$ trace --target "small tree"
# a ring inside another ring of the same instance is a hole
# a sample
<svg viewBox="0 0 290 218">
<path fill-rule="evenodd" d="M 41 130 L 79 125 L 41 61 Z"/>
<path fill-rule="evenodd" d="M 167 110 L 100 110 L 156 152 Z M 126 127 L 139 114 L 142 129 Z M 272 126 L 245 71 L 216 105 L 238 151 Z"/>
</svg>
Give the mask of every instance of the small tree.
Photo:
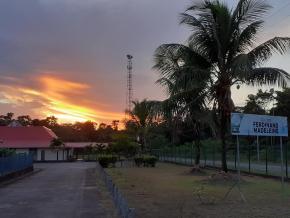
<svg viewBox="0 0 290 218">
<path fill-rule="evenodd" d="M 53 149 L 59 150 L 57 149 L 63 149 L 65 146 L 64 142 L 59 138 L 56 138 L 52 139 L 52 140 L 50 144 L 50 147 Z"/>
<path fill-rule="evenodd" d="M 128 135 L 124 134 L 118 134 L 113 137 L 114 142 L 111 145 L 112 152 L 116 153 L 120 155 L 123 155 L 127 157 L 131 157 L 135 155 L 138 151 L 139 149 L 139 145 L 131 139 Z"/>
</svg>

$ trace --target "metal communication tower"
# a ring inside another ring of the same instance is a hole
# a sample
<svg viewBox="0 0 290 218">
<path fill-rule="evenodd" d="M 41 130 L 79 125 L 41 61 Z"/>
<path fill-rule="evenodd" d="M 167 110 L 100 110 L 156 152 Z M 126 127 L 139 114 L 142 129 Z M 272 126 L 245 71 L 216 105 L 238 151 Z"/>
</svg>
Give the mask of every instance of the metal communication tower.
<svg viewBox="0 0 290 218">
<path fill-rule="evenodd" d="M 132 68 L 133 70 L 132 62 L 133 56 L 128 54 L 127 57 L 128 61 L 127 66 L 127 87 L 126 102 L 126 106 L 128 111 L 131 111 L 132 107 L 133 92 L 132 83 Z"/>
</svg>

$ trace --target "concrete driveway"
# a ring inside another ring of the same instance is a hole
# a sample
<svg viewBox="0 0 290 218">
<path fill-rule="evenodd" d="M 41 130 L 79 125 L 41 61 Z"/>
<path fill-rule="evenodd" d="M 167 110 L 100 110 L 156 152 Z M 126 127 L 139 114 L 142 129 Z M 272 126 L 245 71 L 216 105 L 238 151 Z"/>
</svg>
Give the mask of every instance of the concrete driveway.
<svg viewBox="0 0 290 218">
<path fill-rule="evenodd" d="M 0 218 L 17 218 L 19 217 L 26 218 L 100 218 L 107 217 L 102 207 L 98 201 L 99 192 L 96 184 L 95 163 L 77 162 L 73 163 L 51 163 L 35 164 L 35 168 L 42 168 L 40 172 L 9 185 L 0 188 Z"/>
</svg>

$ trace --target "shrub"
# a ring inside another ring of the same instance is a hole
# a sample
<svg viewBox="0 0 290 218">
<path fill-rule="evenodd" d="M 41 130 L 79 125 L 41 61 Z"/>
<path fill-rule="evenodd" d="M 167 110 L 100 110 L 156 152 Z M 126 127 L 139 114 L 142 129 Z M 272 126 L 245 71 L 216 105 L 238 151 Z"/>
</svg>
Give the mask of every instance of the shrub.
<svg viewBox="0 0 290 218">
<path fill-rule="evenodd" d="M 98 159 L 99 162 L 102 167 L 105 168 L 109 167 L 110 164 L 114 166 L 117 161 L 118 157 L 115 155 L 101 155 L 103 156 L 99 156 Z"/>
<path fill-rule="evenodd" d="M 135 164 L 138 166 L 136 167 L 140 167 L 143 163 L 143 157 L 141 156 L 137 156 L 134 158 Z"/>
<path fill-rule="evenodd" d="M 7 157 L 15 155 L 16 153 L 14 149 L 4 148 L 0 148 L 0 157 Z"/>
<path fill-rule="evenodd" d="M 127 157 L 131 157 L 135 155 L 139 149 L 140 145 L 132 140 L 128 135 L 122 134 L 118 134 L 114 136 L 114 142 L 110 144 L 112 145 L 110 147 L 112 152 L 117 154 L 126 156 Z"/>
<path fill-rule="evenodd" d="M 142 156 L 137 156 L 134 158 L 135 164 L 136 164 L 138 168 L 139 167 L 143 164 L 144 167 L 155 167 L 156 163 L 158 159 L 156 156 L 148 155 L 144 155 Z"/>
<path fill-rule="evenodd" d="M 144 166 L 145 166 L 149 167 L 147 166 L 155 167 L 157 160 L 158 160 L 157 157 L 150 155 L 145 155 L 143 158 Z"/>
</svg>

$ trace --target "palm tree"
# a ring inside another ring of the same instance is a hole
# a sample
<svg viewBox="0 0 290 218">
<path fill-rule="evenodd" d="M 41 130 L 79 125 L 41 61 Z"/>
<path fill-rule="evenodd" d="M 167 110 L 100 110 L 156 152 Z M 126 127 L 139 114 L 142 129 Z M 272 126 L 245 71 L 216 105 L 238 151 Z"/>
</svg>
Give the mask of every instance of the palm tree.
<svg viewBox="0 0 290 218">
<path fill-rule="evenodd" d="M 149 127 L 152 122 L 153 116 L 153 109 L 155 102 L 156 101 L 149 101 L 145 99 L 141 101 L 134 101 L 132 102 L 134 107 L 133 107 L 132 111 L 127 111 L 130 115 L 131 119 L 127 122 L 128 126 L 132 125 L 132 122 L 137 132 L 137 137 L 138 137 L 141 144 L 141 148 L 143 152 L 147 147 L 146 138 L 148 130 Z"/>
<path fill-rule="evenodd" d="M 286 37 L 276 37 L 256 46 L 257 33 L 261 29 L 264 22 L 262 18 L 270 8 L 264 1 L 256 0 L 240 0 L 234 9 L 229 8 L 229 6 L 218 0 L 212 1 L 208 0 L 204 0 L 187 8 L 185 12 L 180 15 L 180 23 L 189 26 L 192 31 L 187 43 L 191 50 L 191 63 L 197 63 L 194 67 L 194 76 L 183 77 L 179 78 L 179 84 L 190 84 L 194 80 L 198 80 L 204 74 L 209 73 L 211 78 L 207 80 L 208 88 L 208 99 L 212 102 L 213 108 L 218 117 L 219 134 L 222 144 L 222 167 L 223 171 L 227 172 L 227 137 L 229 126 L 230 115 L 234 108 L 234 105 L 231 94 L 231 89 L 233 85 L 246 84 L 253 85 L 276 84 L 280 86 L 285 87 L 290 78 L 289 74 L 283 70 L 277 68 L 263 67 L 263 64 L 275 53 L 284 54 L 290 46 L 290 38 Z M 181 61 L 178 58 L 174 64 L 187 66 L 187 59 Z M 172 46 L 167 44 L 160 47 L 166 50 Z M 208 65 L 208 72 L 199 66 L 204 66 Z M 179 45 L 182 49 L 178 52 L 183 52 L 183 46 Z"/>
<path fill-rule="evenodd" d="M 157 82 L 166 88 L 169 98 L 163 102 L 163 114 L 167 119 L 178 118 L 177 121 L 183 118 L 184 122 L 188 122 L 193 128 L 194 139 L 196 150 L 195 166 L 198 170 L 200 161 L 201 141 L 201 128 L 204 123 L 204 117 L 209 117 L 204 114 L 207 113 L 207 92 L 209 81 L 211 80 L 209 70 L 210 65 L 206 62 L 202 60 L 196 61 L 196 57 L 194 51 L 191 47 L 178 44 L 167 44 L 159 47 L 155 52 L 155 64 L 154 68 L 160 72 L 160 77 Z M 196 73 L 199 71 L 204 73 Z M 176 132 L 176 129 L 172 130 Z"/>
<path fill-rule="evenodd" d="M 51 142 L 50 143 L 50 147 L 53 149 L 63 149 L 65 147 L 65 143 L 59 138 L 53 138 Z"/>
</svg>

